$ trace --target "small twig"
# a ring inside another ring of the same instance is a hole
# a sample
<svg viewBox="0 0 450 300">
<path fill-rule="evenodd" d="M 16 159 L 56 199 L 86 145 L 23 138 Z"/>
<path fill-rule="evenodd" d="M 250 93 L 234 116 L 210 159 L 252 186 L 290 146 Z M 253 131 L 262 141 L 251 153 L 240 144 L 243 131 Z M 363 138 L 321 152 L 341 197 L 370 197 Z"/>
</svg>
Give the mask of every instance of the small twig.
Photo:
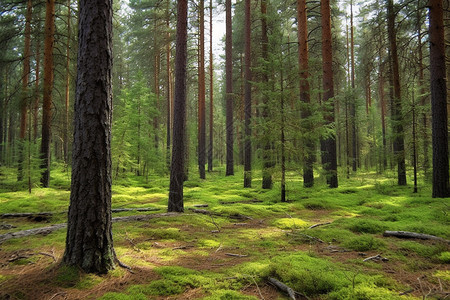
<svg viewBox="0 0 450 300">
<path fill-rule="evenodd" d="M 310 229 L 321 226 L 331 224 L 331 222 L 324 222 L 326 223 L 321 223 L 315 224 L 309 227 L 308 229 Z"/>
<path fill-rule="evenodd" d="M 249 224 L 247 223 L 235 223 L 232 225 L 239 226 L 246 226 Z"/>
<path fill-rule="evenodd" d="M 220 232 L 220 228 L 216 222 L 215 221 L 212 215 L 210 215 L 211 221 L 215 227 L 216 227 L 218 232 Z"/>
<path fill-rule="evenodd" d="M 247 257 L 248 255 L 235 254 L 231 253 L 225 253 L 225 255 L 235 257 Z"/>
<path fill-rule="evenodd" d="M 198 208 L 201 207 L 207 207 L 210 205 L 206 204 L 196 204 L 198 205 L 194 205 L 192 206 Z"/>
<path fill-rule="evenodd" d="M 55 263 L 57 261 L 54 255 L 49 253 L 43 252 L 39 252 L 38 254 L 50 257 L 52 258 Z"/>
<path fill-rule="evenodd" d="M 375 260 L 388 261 L 388 259 L 384 257 L 383 257 L 379 254 L 377 254 L 377 255 L 369 257 L 363 260 L 363 262 L 369 261 L 371 260 Z"/>
<path fill-rule="evenodd" d="M 244 275 L 247 276 L 251 278 L 256 287 L 261 299 L 264 300 L 265 300 L 264 296 L 263 296 L 259 287 L 255 279 L 252 275 L 246 275 L 248 274 Z"/>
<path fill-rule="evenodd" d="M 55 298 L 60 295 L 66 295 L 66 293 L 64 292 L 59 292 L 55 294 L 50 298 L 49 299 L 49 300 L 53 300 Z"/>
<path fill-rule="evenodd" d="M 218 248 L 217 248 L 215 252 L 216 252 L 216 253 L 222 249 L 222 243 L 221 243 Z"/>
<path fill-rule="evenodd" d="M 172 248 L 172 250 L 182 250 L 194 247 L 195 246 L 189 245 L 183 245 L 185 246 L 181 246 Z"/>
</svg>

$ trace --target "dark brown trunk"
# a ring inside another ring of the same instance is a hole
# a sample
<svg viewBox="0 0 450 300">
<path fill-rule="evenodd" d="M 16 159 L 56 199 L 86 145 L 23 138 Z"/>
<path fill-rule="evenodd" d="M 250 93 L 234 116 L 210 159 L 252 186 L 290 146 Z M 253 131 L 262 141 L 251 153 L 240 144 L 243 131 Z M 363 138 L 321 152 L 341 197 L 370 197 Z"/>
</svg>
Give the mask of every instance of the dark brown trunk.
<svg viewBox="0 0 450 300">
<path fill-rule="evenodd" d="M 111 0 L 81 0 L 79 10 L 79 35 L 75 108 L 74 137 L 72 159 L 72 178 L 66 244 L 63 262 L 69 265 L 77 266 L 86 272 L 93 273 L 105 273 L 114 268 L 115 255 L 113 245 L 111 213 L 111 140 L 112 96 L 112 16 L 113 12 Z"/>
<path fill-rule="evenodd" d="M 155 56 L 155 69 L 154 84 L 154 88 L 156 96 L 156 108 L 159 113 L 160 110 L 160 93 L 159 82 L 160 78 L 161 58 L 160 56 L 161 54 L 159 50 L 157 50 Z M 159 149 L 159 119 L 158 114 L 153 117 L 154 142 L 154 145 L 155 149 Z"/>
<path fill-rule="evenodd" d="M 268 125 L 269 119 L 269 99 L 267 94 L 264 90 L 268 90 L 269 80 L 269 71 L 267 67 L 268 59 L 268 39 L 267 16 L 267 0 L 261 0 L 261 26 L 262 33 L 261 40 L 263 64 L 262 71 L 263 90 L 262 93 L 263 101 L 262 118 L 265 123 L 264 129 L 265 131 L 263 135 L 263 153 L 262 158 L 263 162 L 262 177 L 262 189 L 271 189 L 273 184 L 272 179 L 272 171 L 274 164 L 272 158 L 272 150 L 271 143 L 270 130 Z"/>
<path fill-rule="evenodd" d="M 24 47 L 24 59 L 22 77 L 22 96 L 20 106 L 20 132 L 19 139 L 20 139 L 18 152 L 18 174 L 17 178 L 19 182 L 23 180 L 24 147 L 26 136 L 28 113 L 29 94 L 28 83 L 29 85 L 30 69 L 31 43 L 31 29 L 32 7 L 32 0 L 27 0 L 27 9 L 25 26 Z"/>
<path fill-rule="evenodd" d="M 35 142 L 38 136 L 38 114 L 40 102 L 40 65 L 41 58 L 40 51 L 41 44 L 40 43 L 41 38 L 37 38 L 36 53 L 36 58 L 35 83 L 35 98 L 33 106 L 33 139 Z"/>
<path fill-rule="evenodd" d="M 244 89 L 245 97 L 245 107 L 244 111 L 245 115 L 244 158 L 244 188 L 248 188 L 251 187 L 252 176 L 251 171 L 251 159 L 252 155 L 251 138 L 251 121 L 252 107 L 251 82 L 252 78 L 251 69 L 251 0 L 245 0 L 245 81 L 244 79 L 245 85 Z"/>
<path fill-rule="evenodd" d="M 225 0 L 226 10 L 226 43 L 225 48 L 226 62 L 226 176 L 234 175 L 234 147 L 233 145 L 234 141 L 233 118 L 233 87 L 232 64 L 232 19 L 231 4 L 231 0 Z"/>
<path fill-rule="evenodd" d="M 210 42 L 209 65 L 209 71 L 210 79 L 209 77 L 210 85 L 209 83 L 210 91 L 209 97 L 210 99 L 209 122 L 209 136 L 208 159 L 208 172 L 213 172 L 213 114 L 214 110 L 213 91 L 214 86 L 213 85 L 213 47 L 212 49 L 213 27 L 212 21 L 213 5 L 212 0 L 210 0 Z"/>
<path fill-rule="evenodd" d="M 447 102 L 445 51 L 444 29 L 443 16 L 443 0 L 429 0 L 429 27 L 430 49 L 430 69 L 431 79 L 430 83 L 431 93 L 432 119 L 432 134 L 433 156 L 433 185 L 432 198 L 450 196 L 449 183 L 449 166 L 448 153 Z"/>
<path fill-rule="evenodd" d="M 326 124 L 330 124 L 334 123 L 334 80 L 332 64 L 333 65 L 332 43 L 331 26 L 331 17 L 330 4 L 329 0 L 323 0 L 321 3 L 321 8 L 322 42 L 323 72 L 323 102 L 330 109 L 326 111 L 325 120 Z M 335 132 L 332 132 L 325 140 L 325 146 L 326 144 L 325 152 L 326 162 L 325 169 L 327 172 L 327 181 L 330 188 L 334 188 L 338 187 L 337 167 L 336 144 Z"/>
<path fill-rule="evenodd" d="M 388 0 L 388 32 L 390 47 L 390 53 L 392 65 L 393 95 L 392 117 L 394 141 L 393 142 L 393 148 L 395 159 L 397 163 L 398 173 L 398 185 L 406 185 L 406 171 L 405 162 L 404 139 L 402 110 L 400 80 L 397 47 L 395 23 L 395 15 L 393 3 L 393 0 Z"/>
<path fill-rule="evenodd" d="M 186 146 L 186 73 L 187 47 L 187 0 L 178 0 L 177 9 L 177 22 L 176 45 L 175 70 L 175 89 L 174 110 L 173 133 L 172 161 L 171 165 L 170 184 L 168 207 L 169 212 L 184 212 L 183 197 L 183 184 L 186 176 L 185 163 L 186 158 L 185 154 Z"/>
<path fill-rule="evenodd" d="M 381 53 L 380 51 L 379 58 L 380 62 L 379 69 L 379 76 L 378 80 L 379 84 L 379 94 L 381 113 L 382 138 L 382 142 L 383 146 L 382 151 L 382 163 L 383 169 L 384 171 L 387 167 L 386 146 L 386 124 L 385 120 L 386 114 L 386 103 L 385 98 L 384 83 L 384 79 L 383 72 L 384 72 Z"/>
<path fill-rule="evenodd" d="M 49 187 L 50 175 L 50 157 L 51 153 L 50 149 L 51 137 L 51 127 L 52 111 L 51 107 L 52 103 L 53 77 L 54 73 L 53 66 L 54 68 L 53 57 L 55 25 L 55 0 L 47 0 L 46 3 L 45 32 L 44 65 L 43 105 L 42 129 L 41 152 L 41 161 L 42 159 L 41 168 L 42 172 L 41 179 L 41 184 L 45 187 Z"/>
<path fill-rule="evenodd" d="M 205 179 L 205 167 L 206 145 L 206 121 L 205 114 L 206 116 L 205 101 L 205 58 L 204 35 L 204 0 L 199 0 L 199 49 L 198 82 L 198 159 L 199 175 L 201 179 Z"/>
<path fill-rule="evenodd" d="M 302 104 L 301 113 L 304 140 L 303 167 L 303 183 L 304 187 L 312 187 L 314 183 L 313 165 L 315 160 L 314 140 L 311 138 L 313 127 L 310 120 L 311 115 L 310 104 L 310 86 L 309 82 L 308 47 L 307 11 L 306 0 L 297 0 L 297 7 L 298 29 L 298 36 L 299 48 L 298 55 L 300 74 L 299 73 L 300 83 L 300 100 Z"/>
</svg>

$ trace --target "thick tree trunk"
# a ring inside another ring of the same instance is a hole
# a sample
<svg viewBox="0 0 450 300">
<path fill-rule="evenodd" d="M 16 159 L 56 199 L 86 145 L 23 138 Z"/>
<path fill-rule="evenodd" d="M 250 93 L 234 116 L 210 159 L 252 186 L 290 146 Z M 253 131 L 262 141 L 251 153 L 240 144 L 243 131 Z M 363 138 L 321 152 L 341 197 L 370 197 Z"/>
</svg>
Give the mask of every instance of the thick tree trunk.
<svg viewBox="0 0 450 300">
<path fill-rule="evenodd" d="M 42 159 L 41 168 L 42 172 L 41 177 L 41 184 L 45 187 L 49 187 L 50 173 L 50 158 L 51 152 L 50 148 L 51 138 L 51 127 L 52 111 L 51 107 L 52 103 L 52 97 L 54 74 L 53 52 L 54 44 L 55 22 L 55 0 L 47 0 L 46 3 L 45 32 L 44 65 L 43 106 L 42 129 L 41 152 L 41 161 Z"/>
<path fill-rule="evenodd" d="M 185 163 L 186 158 L 185 154 L 186 146 L 186 73 L 187 47 L 187 0 L 178 0 L 177 11 L 176 57 L 175 58 L 175 90 L 174 111 L 173 134 L 172 161 L 171 167 L 170 184 L 168 207 L 168 212 L 184 212 L 183 197 L 183 184 L 186 176 Z"/>
<path fill-rule="evenodd" d="M 328 125 L 334 122 L 334 82 L 332 65 L 333 65 L 332 45 L 331 24 L 331 17 L 330 4 L 329 0 L 323 0 L 321 3 L 321 14 L 322 18 L 321 22 L 322 28 L 322 46 L 323 68 L 323 101 L 330 109 L 326 112 L 325 121 Z M 335 131 L 330 136 L 325 139 L 325 143 L 326 147 L 325 151 L 326 162 L 325 169 L 327 172 L 327 181 L 330 188 L 334 188 L 338 187 L 337 166 L 336 143 Z"/>
<path fill-rule="evenodd" d="M 204 0 L 199 0 L 199 43 L 198 86 L 198 159 L 199 175 L 201 179 L 205 179 L 205 167 L 206 145 L 206 121 L 205 114 L 206 116 L 205 101 L 205 58 L 204 35 Z"/>
<path fill-rule="evenodd" d="M 393 95 L 392 117 L 394 141 L 393 142 L 393 149 L 398 171 L 398 185 L 407 185 L 406 178 L 405 156 L 404 143 L 404 136 L 402 111 L 399 66 L 397 47 L 395 23 L 395 15 L 393 3 L 393 0 L 388 0 L 388 32 L 390 47 L 390 53 L 392 64 Z"/>
<path fill-rule="evenodd" d="M 113 247 L 111 212 L 111 144 L 112 92 L 112 9 L 112 0 L 81 0 L 79 10 L 79 36 L 76 95 L 75 104 L 74 138 L 72 160 L 72 178 L 66 247 L 63 259 L 65 264 L 78 266 L 86 272 L 99 273 L 105 273 L 114 268 L 115 253 Z"/>
<path fill-rule="evenodd" d="M 449 182 L 448 135 L 447 102 L 445 51 L 444 29 L 443 16 L 443 0 L 430 0 L 429 5 L 429 13 L 430 59 L 430 66 L 431 80 L 430 84 L 431 92 L 432 116 L 432 134 L 433 156 L 433 186 L 432 197 L 447 197 L 450 195 Z"/>
<path fill-rule="evenodd" d="M 208 172 L 212 172 L 213 170 L 213 115 L 214 109 L 213 92 L 214 88 L 213 81 L 213 50 L 212 46 L 213 46 L 212 40 L 213 36 L 213 26 L 212 22 L 213 6 L 212 0 L 210 0 L 210 46 L 209 61 L 210 85 L 209 83 L 210 91 L 209 96 L 210 100 L 209 121 L 209 136 L 208 159 Z"/>
<path fill-rule="evenodd" d="M 252 107 L 251 82 L 252 78 L 251 67 L 251 0 L 245 0 L 245 92 L 245 110 L 244 108 L 245 117 L 244 158 L 244 188 L 248 188 L 251 187 L 252 176 L 251 171 L 251 160 L 252 156 L 251 137 L 251 121 Z"/>
<path fill-rule="evenodd" d="M 308 40 L 307 17 L 307 13 L 306 0 L 297 0 L 298 35 L 299 47 L 298 56 L 300 72 L 299 76 L 300 80 L 300 100 L 302 104 L 301 115 L 303 125 L 302 127 L 304 139 L 303 168 L 303 183 L 304 187 L 312 187 L 314 183 L 313 165 L 315 160 L 315 151 L 314 142 L 311 136 L 313 128 L 310 119 L 311 115 L 310 102 L 309 66 L 308 63 Z"/>
<path fill-rule="evenodd" d="M 233 145 L 234 141 L 233 118 L 233 92 L 232 59 L 232 21 L 231 0 L 225 0 L 226 8 L 226 43 L 225 48 L 226 62 L 226 176 L 234 175 L 234 147 Z"/>
</svg>

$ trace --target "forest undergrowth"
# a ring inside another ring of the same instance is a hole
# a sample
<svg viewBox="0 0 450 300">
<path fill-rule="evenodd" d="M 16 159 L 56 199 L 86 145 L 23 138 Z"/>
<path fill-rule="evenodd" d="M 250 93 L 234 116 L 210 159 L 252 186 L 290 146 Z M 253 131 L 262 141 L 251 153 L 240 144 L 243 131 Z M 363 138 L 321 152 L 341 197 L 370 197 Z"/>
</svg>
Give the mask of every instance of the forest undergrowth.
<svg viewBox="0 0 450 300">
<path fill-rule="evenodd" d="M 131 267 L 131 271 L 120 267 L 106 275 L 83 274 L 80 270 L 60 265 L 65 245 L 65 229 L 27 237 L 10 239 L 0 242 L 0 299 L 271 299 L 290 299 L 270 283 L 268 278 L 274 278 L 294 289 L 297 299 L 444 299 L 449 297 L 450 289 L 450 223 L 448 199 L 431 199 L 431 184 L 419 181 L 419 192 L 414 195 L 412 186 L 398 187 L 394 174 L 360 173 L 347 180 L 340 176 L 340 188 L 328 189 L 323 178 L 317 177 L 315 188 L 303 189 L 299 174 L 291 171 L 287 176 L 288 202 L 281 204 L 279 184 L 271 190 L 261 190 L 261 181 L 253 180 L 254 188 L 244 189 L 242 175 L 225 177 L 223 169 L 218 168 L 201 181 L 193 172 L 184 187 L 185 214 L 166 215 L 169 180 L 166 176 L 145 178 L 130 175 L 114 182 L 112 199 L 113 217 L 154 214 L 155 218 L 139 221 L 117 222 L 113 224 L 114 247 L 120 261 Z M 15 182 L 15 169 L 0 168 L 0 240 L 4 234 L 66 222 L 69 201 L 70 175 L 61 168 L 52 171 L 51 188 L 34 187 L 31 192 Z M 434 235 L 444 240 L 402 239 L 382 236 L 386 230 L 405 231 Z M 8 218 L 3 214 L 39 212 L 47 214 Z M 254 171 L 254 179 L 261 175 Z"/>
</svg>

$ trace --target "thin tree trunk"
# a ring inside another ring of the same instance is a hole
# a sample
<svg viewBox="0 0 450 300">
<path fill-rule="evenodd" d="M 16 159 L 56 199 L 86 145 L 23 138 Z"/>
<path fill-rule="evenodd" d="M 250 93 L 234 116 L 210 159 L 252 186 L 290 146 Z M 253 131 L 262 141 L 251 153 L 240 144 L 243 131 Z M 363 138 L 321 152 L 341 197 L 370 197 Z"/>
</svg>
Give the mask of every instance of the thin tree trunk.
<svg viewBox="0 0 450 300">
<path fill-rule="evenodd" d="M 156 51 L 154 64 L 155 64 L 154 86 L 156 97 L 156 108 L 159 113 L 160 110 L 160 93 L 159 82 L 160 78 L 161 58 L 160 56 L 161 54 L 158 48 Z M 159 148 L 159 118 L 157 113 L 153 118 L 154 141 L 154 146 L 157 151 Z"/>
<path fill-rule="evenodd" d="M 42 39 L 38 38 L 37 37 L 36 54 L 35 61 L 36 59 L 35 81 L 35 98 L 33 108 L 33 141 L 37 141 L 36 140 L 38 136 L 38 114 L 40 102 L 40 65 L 41 60 L 40 49 L 41 45 L 40 40 Z"/>
<path fill-rule="evenodd" d="M 446 76 L 445 53 L 444 26 L 443 19 L 443 0 L 429 0 L 430 17 L 429 26 L 430 48 L 430 67 L 431 79 L 430 83 L 431 93 L 432 117 L 432 133 L 433 155 L 433 186 L 432 197 L 435 198 L 447 197 L 450 195 L 449 182 L 448 136 L 447 119 L 447 99 Z"/>
<path fill-rule="evenodd" d="M 69 112 L 70 90 L 70 50 L 71 28 L 71 7 L 70 9 L 71 0 L 68 0 L 67 4 L 68 8 L 67 25 L 67 32 L 66 55 L 66 76 L 65 99 L 65 116 L 63 134 L 64 145 L 63 146 L 63 152 L 64 160 L 65 164 L 68 164 L 69 141 L 68 137 L 69 125 Z"/>
<path fill-rule="evenodd" d="M 252 176 L 251 171 L 251 160 L 252 156 L 251 137 L 251 123 L 252 105 L 251 82 L 252 78 L 251 67 L 251 0 L 245 0 L 245 81 L 245 111 L 245 134 L 244 157 L 244 188 L 248 188 L 251 187 Z"/>
<path fill-rule="evenodd" d="M 351 77 L 352 97 L 350 105 L 351 122 L 352 130 L 351 129 L 352 135 L 352 171 L 356 173 L 357 167 L 358 152 L 357 149 L 357 141 L 356 118 L 356 101 L 355 78 L 355 70 L 354 47 L 354 37 L 353 14 L 353 2 L 351 1 L 350 31 L 351 55 Z"/>
<path fill-rule="evenodd" d="M 281 97 L 281 202 L 286 202 L 286 181 L 285 177 L 286 173 L 286 169 L 285 138 L 285 112 L 284 105 L 285 107 L 284 98 L 284 80 L 283 63 L 280 70 L 280 75 Z M 282 57 L 280 61 L 283 61 Z"/>
<path fill-rule="evenodd" d="M 213 114 L 214 110 L 213 91 L 214 88 L 213 83 L 213 50 L 212 46 L 213 30 L 212 18 L 213 10 L 213 6 L 212 0 L 210 0 L 210 46 L 209 61 L 210 85 L 209 83 L 210 89 L 210 93 L 209 97 L 210 99 L 209 122 L 209 136 L 208 159 L 208 172 L 212 172 L 213 170 Z"/>
<path fill-rule="evenodd" d="M 298 35 L 299 47 L 298 56 L 300 72 L 299 76 L 300 80 L 300 99 L 302 107 L 301 110 L 301 116 L 303 125 L 302 127 L 304 138 L 303 169 L 303 183 L 304 187 L 312 187 L 314 183 L 313 165 L 315 160 L 314 142 L 311 136 L 313 127 L 309 118 L 311 117 L 310 100 L 309 68 L 308 61 L 308 40 L 307 17 L 307 13 L 306 0 L 297 0 L 297 7 L 298 29 Z"/>
<path fill-rule="evenodd" d="M 186 174 L 185 165 L 186 155 L 185 157 L 186 143 L 186 71 L 187 49 L 187 0 L 178 0 L 177 9 L 177 24 L 176 45 L 175 78 L 174 120 L 173 125 L 173 139 L 172 158 L 168 207 L 168 212 L 184 212 L 183 197 L 183 185 Z"/>
<path fill-rule="evenodd" d="M 105 273 L 114 268 L 115 255 L 113 245 L 111 209 L 111 141 L 112 97 L 112 17 L 113 13 L 112 0 L 99 0 L 95 1 L 81 0 L 79 11 L 79 37 L 76 96 L 75 105 L 74 138 L 72 160 L 72 174 L 70 204 L 68 218 L 66 245 L 63 262 L 69 265 L 78 266 L 86 272 L 95 273 Z"/>
<path fill-rule="evenodd" d="M 22 182 L 23 178 L 24 150 L 24 145 L 26 141 L 26 136 L 27 124 L 28 114 L 27 116 L 28 108 L 29 96 L 28 94 L 29 90 L 28 88 L 30 73 L 31 40 L 31 29 L 32 7 L 32 0 L 27 0 L 27 9 L 25 26 L 24 47 L 24 59 L 22 77 L 22 96 L 20 106 L 20 132 L 19 139 L 20 139 L 18 152 L 18 171 L 17 180 Z"/>
<path fill-rule="evenodd" d="M 392 65 L 393 95 L 392 118 L 394 139 L 393 144 L 395 159 L 397 163 L 398 173 L 398 185 L 406 185 L 406 171 L 405 162 L 404 139 L 402 110 L 400 80 L 397 47 L 395 23 L 395 14 L 393 4 L 393 0 L 388 0 L 388 32 Z"/>
<path fill-rule="evenodd" d="M 169 1 L 167 1 L 167 16 L 166 21 L 167 33 L 166 56 L 166 64 L 167 80 L 166 84 L 167 94 L 167 112 L 166 135 L 166 161 L 167 169 L 170 170 L 171 158 L 170 152 L 171 144 L 172 115 L 172 89 L 171 68 L 170 66 L 171 62 L 170 55 L 171 57 L 170 36 L 170 20 Z"/>
<path fill-rule="evenodd" d="M 226 63 L 225 61 L 226 67 L 226 176 L 234 175 L 234 147 L 233 145 L 234 141 L 233 118 L 233 77 L 232 73 L 233 69 L 232 64 L 232 21 L 231 0 L 225 0 L 226 10 L 226 43 L 225 47 Z"/>
<path fill-rule="evenodd" d="M 332 43 L 331 26 L 331 17 L 330 4 L 329 0 L 323 0 L 321 3 L 321 8 L 322 42 L 323 72 L 323 103 L 329 107 L 329 110 L 326 112 L 325 121 L 328 125 L 334 123 L 334 80 L 332 64 L 333 65 Z M 325 139 L 326 149 L 326 154 L 327 162 L 326 160 L 327 181 L 330 188 L 338 188 L 336 145 L 335 131 L 333 132 Z"/>
<path fill-rule="evenodd" d="M 262 93 L 263 101 L 262 118 L 265 123 L 264 129 L 263 140 L 263 152 L 262 187 L 264 189 L 271 189 L 273 184 L 272 179 L 272 169 L 274 165 L 272 158 L 272 152 L 270 132 L 269 125 L 269 98 L 266 91 L 268 89 L 269 79 L 267 64 L 268 62 L 268 44 L 267 11 L 267 0 L 261 0 L 261 26 L 262 33 L 261 40 L 263 65 L 262 76 L 263 83 L 264 85 Z"/>
<path fill-rule="evenodd" d="M 205 58 L 204 35 L 204 0 L 199 0 L 199 48 L 198 81 L 198 159 L 199 175 L 201 179 L 205 179 L 205 167 L 206 145 L 206 122 L 205 117 L 206 113 L 205 104 Z"/>
<path fill-rule="evenodd" d="M 47 0 L 46 5 L 45 32 L 44 64 L 44 81 L 43 104 L 42 132 L 41 149 L 41 161 L 42 159 L 41 168 L 42 172 L 41 179 L 41 184 L 45 187 L 49 187 L 50 173 L 50 157 L 51 153 L 50 149 L 51 135 L 51 127 L 52 111 L 51 107 L 52 103 L 53 77 L 54 73 L 53 69 L 54 65 L 53 60 L 54 36 L 55 30 L 55 0 Z"/>
</svg>

